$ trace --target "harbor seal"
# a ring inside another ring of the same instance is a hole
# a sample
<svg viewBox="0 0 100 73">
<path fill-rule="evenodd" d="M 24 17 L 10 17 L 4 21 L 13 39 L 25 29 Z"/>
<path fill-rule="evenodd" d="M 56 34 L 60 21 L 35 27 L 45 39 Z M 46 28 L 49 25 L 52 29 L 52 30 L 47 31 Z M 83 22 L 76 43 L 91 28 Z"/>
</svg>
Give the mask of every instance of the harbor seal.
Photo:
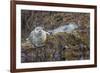
<svg viewBox="0 0 100 73">
<path fill-rule="evenodd" d="M 28 38 L 26 39 L 29 40 L 32 44 L 33 45 L 37 47 L 45 46 L 44 45 L 44 44 L 46 40 L 47 36 L 47 32 L 42 29 L 44 28 L 40 27 L 36 27 L 30 34 Z"/>
</svg>

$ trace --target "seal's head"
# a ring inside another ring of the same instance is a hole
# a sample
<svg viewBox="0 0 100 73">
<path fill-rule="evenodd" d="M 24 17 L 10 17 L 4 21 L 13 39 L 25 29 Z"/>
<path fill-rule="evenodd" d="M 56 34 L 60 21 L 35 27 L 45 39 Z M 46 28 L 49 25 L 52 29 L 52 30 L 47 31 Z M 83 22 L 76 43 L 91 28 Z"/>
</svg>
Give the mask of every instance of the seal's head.
<svg viewBox="0 0 100 73">
<path fill-rule="evenodd" d="M 39 36 L 40 35 L 42 34 L 43 30 L 43 28 L 41 27 L 36 27 L 34 30 L 35 34 Z"/>
</svg>

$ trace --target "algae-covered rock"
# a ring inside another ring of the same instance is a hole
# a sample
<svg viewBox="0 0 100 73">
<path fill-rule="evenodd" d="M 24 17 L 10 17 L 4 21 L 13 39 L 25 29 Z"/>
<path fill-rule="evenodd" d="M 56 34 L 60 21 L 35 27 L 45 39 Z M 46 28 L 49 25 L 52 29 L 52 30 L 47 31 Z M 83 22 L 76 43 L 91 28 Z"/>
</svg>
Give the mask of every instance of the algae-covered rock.
<svg viewBox="0 0 100 73">
<path fill-rule="evenodd" d="M 84 37 L 82 37 L 81 38 L 81 34 L 78 34 L 78 36 L 80 36 L 80 37 L 77 37 L 77 36 L 72 33 L 60 32 L 54 35 L 49 35 L 47 36 L 47 40 L 45 42 L 45 46 L 41 47 L 34 47 L 30 46 L 29 49 L 25 49 L 24 45 L 22 49 L 24 50 L 24 56 L 22 52 L 22 59 L 25 59 L 23 60 L 25 61 L 21 60 L 23 61 L 21 62 L 38 62 L 53 61 L 57 61 L 72 60 L 80 60 L 89 59 L 89 46 L 88 46 L 89 44 L 85 43 L 89 41 L 86 39 L 85 40 L 86 36 Z M 26 56 L 25 54 L 26 51 Z"/>
</svg>

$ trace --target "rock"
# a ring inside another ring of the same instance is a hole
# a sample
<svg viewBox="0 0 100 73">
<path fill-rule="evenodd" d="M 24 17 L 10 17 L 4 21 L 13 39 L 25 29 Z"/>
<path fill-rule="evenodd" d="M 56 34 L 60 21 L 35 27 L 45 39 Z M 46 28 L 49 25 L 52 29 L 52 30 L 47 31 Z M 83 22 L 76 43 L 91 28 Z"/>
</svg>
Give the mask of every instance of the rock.
<svg viewBox="0 0 100 73">
<path fill-rule="evenodd" d="M 35 48 L 31 43 L 30 41 L 27 41 L 21 44 L 21 48 L 27 49 L 34 48 Z"/>
</svg>

